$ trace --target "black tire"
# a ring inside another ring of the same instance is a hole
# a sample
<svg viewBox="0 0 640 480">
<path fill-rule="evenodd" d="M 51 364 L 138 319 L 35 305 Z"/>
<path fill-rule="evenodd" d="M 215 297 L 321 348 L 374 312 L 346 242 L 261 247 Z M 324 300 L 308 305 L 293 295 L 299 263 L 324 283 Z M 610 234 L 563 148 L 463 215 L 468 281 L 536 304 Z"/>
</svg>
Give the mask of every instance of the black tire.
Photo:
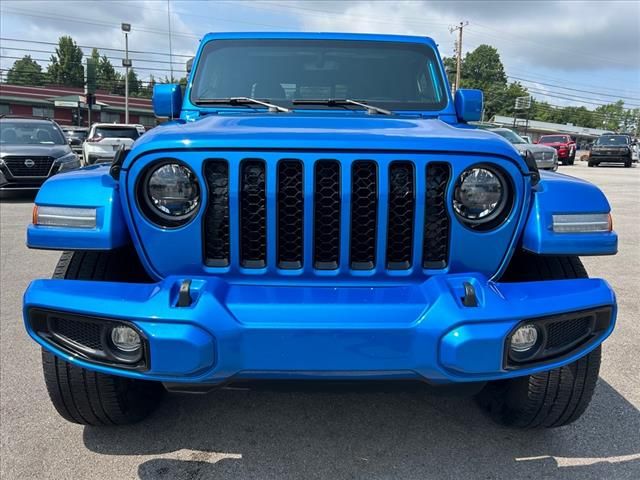
<svg viewBox="0 0 640 480">
<path fill-rule="evenodd" d="M 625 165 L 624 163 L 625 168 L 631 168 L 632 166 L 632 161 L 630 160 L 625 161 Z"/>
<path fill-rule="evenodd" d="M 529 429 L 558 427 L 570 424 L 576 420 L 584 413 L 592 398 L 598 378 L 601 359 L 601 346 L 569 365 L 536 374 L 501 381 L 489 382 L 476 397 L 477 402 L 497 422 L 506 426 Z M 507 282 L 587 278 L 588 274 L 578 257 L 562 256 L 551 256 L 545 257 L 520 252 L 512 261 L 502 280 Z"/>
<path fill-rule="evenodd" d="M 593 162 L 589 161 L 588 163 L 588 167 L 593 167 L 597 166 L 597 164 Z"/>
<path fill-rule="evenodd" d="M 50 399 L 58 413 L 68 421 L 84 425 L 98 426 L 131 424 L 143 419 L 155 410 L 164 392 L 164 388 L 161 383 L 138 380 L 95 372 L 71 364 L 43 349 L 42 354 L 42 361 L 45 383 Z M 99 252 L 64 252 L 59 261 L 52 278 L 84 280 L 121 281 L 141 282 L 150 281 L 133 250 L 128 248 L 119 250 Z"/>
</svg>

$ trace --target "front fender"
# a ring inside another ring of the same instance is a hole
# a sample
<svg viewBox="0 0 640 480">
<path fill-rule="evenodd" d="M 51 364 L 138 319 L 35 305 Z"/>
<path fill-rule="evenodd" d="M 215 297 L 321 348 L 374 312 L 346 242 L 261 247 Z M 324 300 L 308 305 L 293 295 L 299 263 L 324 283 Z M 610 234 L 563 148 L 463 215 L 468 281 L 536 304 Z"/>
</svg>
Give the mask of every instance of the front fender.
<svg viewBox="0 0 640 480">
<path fill-rule="evenodd" d="M 68 250 L 111 250 L 130 243 L 130 237 L 123 218 L 117 182 L 110 176 L 108 166 L 92 166 L 52 177 L 43 184 L 35 199 L 36 206 L 76 207 L 96 208 L 96 228 L 55 227 L 30 224 L 27 229 L 27 247 L 37 249 Z"/>
<path fill-rule="evenodd" d="M 541 180 L 534 190 L 532 206 L 522 237 L 522 248 L 533 253 L 544 255 L 577 255 L 581 256 L 596 255 L 611 255 L 617 253 L 617 235 L 614 231 L 590 233 L 557 233 L 553 231 L 553 215 L 566 214 L 582 214 L 609 213 L 611 209 L 609 203 L 601 190 L 596 186 L 586 181 L 562 174 L 547 172 L 541 172 Z"/>
</svg>

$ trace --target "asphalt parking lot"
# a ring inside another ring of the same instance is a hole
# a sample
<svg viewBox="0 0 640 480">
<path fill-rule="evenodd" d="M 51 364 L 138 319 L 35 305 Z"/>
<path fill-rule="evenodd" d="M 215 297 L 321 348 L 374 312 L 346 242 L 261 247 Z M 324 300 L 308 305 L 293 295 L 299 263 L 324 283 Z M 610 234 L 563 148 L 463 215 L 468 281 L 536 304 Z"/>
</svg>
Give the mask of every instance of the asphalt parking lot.
<svg viewBox="0 0 640 480">
<path fill-rule="evenodd" d="M 99 429 L 69 424 L 57 416 L 49 402 L 42 378 L 39 348 L 26 336 L 21 319 L 21 295 L 31 279 L 50 276 L 60 253 L 26 250 L 23 233 L 30 218 L 33 198 L 5 198 L 0 205 L 1 233 L 0 410 L 1 450 L 0 476 L 4 479 L 83 479 L 318 478 L 329 479 L 522 478 L 639 479 L 640 473 L 640 301 L 638 291 L 640 272 L 640 168 L 587 168 L 584 162 L 560 170 L 594 182 L 604 190 L 613 206 L 615 228 L 620 236 L 619 255 L 583 259 L 591 275 L 608 279 L 617 292 L 619 305 L 618 327 L 605 345 L 600 382 L 590 408 L 576 424 L 556 430 L 521 432 L 497 427 L 481 414 L 470 399 L 435 396 L 422 393 L 295 393 L 224 391 L 203 396 L 171 395 L 151 418 L 133 427 Z"/>
</svg>

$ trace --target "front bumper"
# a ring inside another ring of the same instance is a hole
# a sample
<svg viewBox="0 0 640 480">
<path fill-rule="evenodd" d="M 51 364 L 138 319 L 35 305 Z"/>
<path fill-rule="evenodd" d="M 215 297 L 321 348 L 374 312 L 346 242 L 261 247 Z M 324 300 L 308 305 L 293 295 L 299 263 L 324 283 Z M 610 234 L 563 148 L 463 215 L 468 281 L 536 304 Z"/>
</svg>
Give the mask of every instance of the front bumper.
<svg viewBox="0 0 640 480">
<path fill-rule="evenodd" d="M 596 163 L 625 163 L 630 161 L 631 157 L 627 155 L 626 156 L 620 155 L 594 155 L 592 154 L 589 158 L 589 162 Z"/>
<path fill-rule="evenodd" d="M 135 284 L 58 280 L 37 280 L 31 283 L 24 296 L 24 317 L 28 333 L 45 348 L 75 364 L 104 373 L 174 383 L 219 384 L 228 381 L 248 379 L 417 379 L 433 383 L 469 382 L 502 379 L 550 369 L 572 362 L 594 349 L 612 332 L 615 321 L 615 296 L 606 282 L 600 279 L 587 279 L 518 283 L 492 283 L 481 275 L 442 275 L 433 277 L 423 283 L 393 287 L 300 287 L 231 285 L 218 278 L 192 278 L 191 305 L 178 307 L 179 287 L 185 278 L 169 277 L 157 284 Z M 48 340 L 33 328 L 31 314 L 39 309 L 130 322 L 147 338 L 148 360 L 145 369 L 130 369 L 96 363 Z M 609 306 L 610 316 L 605 328 L 587 342 L 581 343 L 557 358 L 512 368 L 505 363 L 506 339 L 515 327 L 522 321 Z M 475 287 L 478 305 L 473 307 L 463 305 L 464 281 Z"/>
</svg>

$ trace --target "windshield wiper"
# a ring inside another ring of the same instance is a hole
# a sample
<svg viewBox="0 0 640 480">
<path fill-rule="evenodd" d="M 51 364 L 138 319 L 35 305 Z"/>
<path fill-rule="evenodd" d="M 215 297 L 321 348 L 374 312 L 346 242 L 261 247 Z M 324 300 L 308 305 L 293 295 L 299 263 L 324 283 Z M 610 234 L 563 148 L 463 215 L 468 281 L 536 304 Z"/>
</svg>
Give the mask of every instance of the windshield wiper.
<svg viewBox="0 0 640 480">
<path fill-rule="evenodd" d="M 368 114 L 376 114 L 393 115 L 393 112 L 376 106 L 350 99 L 294 99 L 292 103 L 295 105 L 320 105 L 335 106 L 354 105 L 366 109 Z"/>
<path fill-rule="evenodd" d="M 238 105 L 248 105 L 253 104 L 267 107 L 269 112 L 290 112 L 291 110 L 287 108 L 271 103 L 249 97 L 231 97 L 227 98 L 223 98 L 215 99 L 203 98 L 196 101 L 196 105 L 215 105 L 219 104 Z"/>
</svg>

